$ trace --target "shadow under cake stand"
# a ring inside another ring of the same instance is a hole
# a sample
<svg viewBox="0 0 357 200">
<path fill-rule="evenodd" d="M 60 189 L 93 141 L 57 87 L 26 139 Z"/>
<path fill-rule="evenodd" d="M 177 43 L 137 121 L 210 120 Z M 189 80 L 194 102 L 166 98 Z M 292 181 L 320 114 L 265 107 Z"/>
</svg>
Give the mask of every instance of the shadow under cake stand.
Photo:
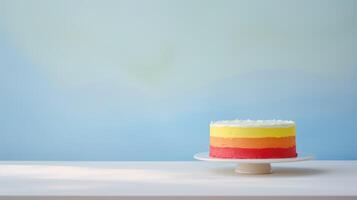
<svg viewBox="0 0 357 200">
<path fill-rule="evenodd" d="M 238 164 L 236 168 L 235 167 L 235 172 L 241 174 L 269 174 L 273 172 L 271 165 L 271 163 L 279 163 L 292 162 L 305 161 L 314 159 L 315 158 L 311 155 L 305 155 L 291 158 L 287 158 L 265 159 L 244 159 L 222 158 L 218 158 L 210 157 L 208 152 L 201 152 L 203 153 L 198 153 L 194 155 L 194 158 L 198 160 L 204 161 L 217 162 L 233 162 Z"/>
</svg>

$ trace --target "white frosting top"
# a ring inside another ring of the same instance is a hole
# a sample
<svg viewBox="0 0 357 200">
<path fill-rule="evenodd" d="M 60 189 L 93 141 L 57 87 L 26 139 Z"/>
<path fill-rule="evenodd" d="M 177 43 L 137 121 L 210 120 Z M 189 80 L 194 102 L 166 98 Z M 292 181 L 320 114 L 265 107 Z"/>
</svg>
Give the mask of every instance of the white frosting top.
<svg viewBox="0 0 357 200">
<path fill-rule="evenodd" d="M 236 119 L 234 120 L 228 120 L 216 121 L 212 121 L 210 124 L 211 127 L 221 127 L 225 126 L 236 127 L 249 127 L 268 128 L 280 128 L 296 126 L 294 121 L 282 120 L 253 120 L 247 119 L 249 120 L 242 120 Z"/>
</svg>

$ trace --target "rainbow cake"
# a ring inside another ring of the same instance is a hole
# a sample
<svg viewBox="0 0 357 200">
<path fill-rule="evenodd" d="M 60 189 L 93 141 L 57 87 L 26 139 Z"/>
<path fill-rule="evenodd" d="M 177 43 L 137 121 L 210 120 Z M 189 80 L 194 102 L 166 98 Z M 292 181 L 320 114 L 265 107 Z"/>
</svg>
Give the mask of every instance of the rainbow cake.
<svg viewBox="0 0 357 200">
<path fill-rule="evenodd" d="M 296 134 L 294 121 L 272 120 L 228 120 L 226 121 L 219 121 L 211 122 L 210 127 L 210 157 L 221 158 L 257 159 L 282 158 L 297 157 L 296 149 L 295 134 Z"/>
</svg>

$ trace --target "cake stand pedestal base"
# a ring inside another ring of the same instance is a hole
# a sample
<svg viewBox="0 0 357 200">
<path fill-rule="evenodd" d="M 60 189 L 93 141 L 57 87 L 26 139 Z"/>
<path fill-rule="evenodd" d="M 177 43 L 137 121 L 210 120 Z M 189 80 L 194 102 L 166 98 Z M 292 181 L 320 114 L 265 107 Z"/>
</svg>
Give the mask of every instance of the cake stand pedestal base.
<svg viewBox="0 0 357 200">
<path fill-rule="evenodd" d="M 270 163 L 241 163 L 239 164 L 238 164 L 235 170 L 236 173 L 243 174 L 268 174 L 272 173 L 272 168 Z"/>
<path fill-rule="evenodd" d="M 235 170 L 236 173 L 243 174 L 268 174 L 272 173 L 272 168 L 271 163 L 278 163 L 293 162 L 311 160 L 314 158 L 312 155 L 306 155 L 300 156 L 303 154 L 298 153 L 298 157 L 286 158 L 282 158 L 260 159 L 248 159 L 226 158 L 219 158 L 211 157 L 209 156 L 209 152 L 201 152 L 203 153 L 198 153 L 194 155 L 194 158 L 198 160 L 214 162 L 227 162 L 236 163 L 238 164 Z"/>
</svg>

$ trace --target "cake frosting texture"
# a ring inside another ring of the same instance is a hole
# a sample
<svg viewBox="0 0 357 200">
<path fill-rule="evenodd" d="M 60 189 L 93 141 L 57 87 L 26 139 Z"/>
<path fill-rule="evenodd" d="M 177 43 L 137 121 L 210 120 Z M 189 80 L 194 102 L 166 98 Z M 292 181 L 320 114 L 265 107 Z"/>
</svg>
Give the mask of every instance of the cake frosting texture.
<svg viewBox="0 0 357 200">
<path fill-rule="evenodd" d="M 296 157 L 295 124 L 293 121 L 274 120 L 229 120 L 225 121 L 221 121 L 211 122 L 210 127 L 210 156 L 220 158 L 234 158 L 247 159 L 270 158 L 281 158 Z"/>
</svg>

